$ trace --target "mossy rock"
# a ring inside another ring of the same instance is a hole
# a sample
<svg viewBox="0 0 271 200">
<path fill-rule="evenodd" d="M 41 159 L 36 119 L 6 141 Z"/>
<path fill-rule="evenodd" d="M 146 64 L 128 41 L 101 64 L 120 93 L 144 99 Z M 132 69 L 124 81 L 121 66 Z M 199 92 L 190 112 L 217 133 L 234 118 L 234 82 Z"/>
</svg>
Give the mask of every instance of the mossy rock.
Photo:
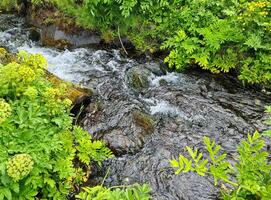
<svg viewBox="0 0 271 200">
<path fill-rule="evenodd" d="M 127 77 L 128 84 L 130 85 L 132 89 L 138 92 L 141 92 L 148 88 L 150 84 L 148 78 L 150 75 L 150 71 L 146 69 L 142 68 L 144 67 L 140 67 L 138 68 L 133 68 L 128 72 Z"/>
<path fill-rule="evenodd" d="M 133 118 L 136 124 L 143 128 L 145 132 L 145 133 L 149 134 L 153 132 L 154 130 L 155 122 L 151 116 L 143 112 L 139 111 L 134 111 L 133 114 Z"/>
<path fill-rule="evenodd" d="M 7 54 L 7 52 L 4 48 L 0 48 L 0 61 L 2 64 L 2 60 L 6 58 Z"/>
<path fill-rule="evenodd" d="M 4 48 L 0 48 L 0 64 L 4 65 L 14 61 L 17 61 L 17 59 L 16 55 L 10 53 Z"/>
<path fill-rule="evenodd" d="M 65 49 L 70 47 L 73 45 L 67 40 L 63 39 L 55 40 L 54 38 L 46 37 L 42 37 L 42 45 L 47 46 L 53 47 L 64 50 Z"/>
<path fill-rule="evenodd" d="M 48 71 L 46 71 L 46 76 L 47 80 L 53 84 L 53 85 L 57 86 L 63 83 L 66 83 L 64 84 L 68 85 L 67 93 L 66 97 L 70 99 L 71 101 L 76 102 L 77 99 L 80 98 L 87 96 L 91 96 L 93 95 L 93 91 L 91 89 L 85 88 L 80 87 L 73 84 L 69 82 L 66 82 L 62 80 L 58 77 Z"/>
</svg>

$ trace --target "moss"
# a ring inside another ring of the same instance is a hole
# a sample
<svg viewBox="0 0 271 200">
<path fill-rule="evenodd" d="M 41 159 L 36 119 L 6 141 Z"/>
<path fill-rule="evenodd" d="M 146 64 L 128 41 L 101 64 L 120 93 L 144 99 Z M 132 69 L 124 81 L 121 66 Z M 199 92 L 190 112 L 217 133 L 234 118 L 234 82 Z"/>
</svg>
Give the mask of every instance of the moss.
<svg viewBox="0 0 271 200">
<path fill-rule="evenodd" d="M 17 59 L 16 55 L 9 53 L 6 49 L 2 48 L 0 48 L 0 64 L 4 65 L 14 61 L 15 61 L 16 63 Z"/>
<path fill-rule="evenodd" d="M 72 45 L 69 41 L 65 40 L 55 40 L 51 38 L 47 37 L 44 37 L 42 40 L 42 44 L 46 46 L 57 47 L 55 48 L 61 49 L 65 49 L 72 46 Z"/>
<path fill-rule="evenodd" d="M 113 32 L 109 30 L 109 31 L 102 32 L 102 36 L 101 37 L 104 41 L 106 43 L 112 43 L 114 41 L 115 37 Z"/>
<path fill-rule="evenodd" d="M 133 117 L 135 121 L 135 123 L 144 129 L 147 134 L 148 132 L 148 134 L 153 132 L 154 131 L 154 127 L 155 123 L 151 116 L 145 113 L 138 111 L 134 111 L 133 113 Z"/>
<path fill-rule="evenodd" d="M 149 83 L 147 79 L 147 77 L 145 77 L 145 76 L 138 73 L 139 72 L 134 71 L 131 75 L 130 81 L 130 85 L 136 90 L 138 91 L 142 91 L 144 89 L 148 87 Z"/>
<path fill-rule="evenodd" d="M 51 73 L 47 71 L 46 74 L 47 80 L 51 82 L 51 83 L 55 85 L 59 85 L 65 83 L 67 85 L 68 85 L 66 97 L 68 98 L 73 102 L 75 102 L 79 97 L 86 96 L 92 96 L 93 92 L 91 89 L 83 88 L 80 87 L 70 83 L 64 81 L 59 78 Z"/>
</svg>

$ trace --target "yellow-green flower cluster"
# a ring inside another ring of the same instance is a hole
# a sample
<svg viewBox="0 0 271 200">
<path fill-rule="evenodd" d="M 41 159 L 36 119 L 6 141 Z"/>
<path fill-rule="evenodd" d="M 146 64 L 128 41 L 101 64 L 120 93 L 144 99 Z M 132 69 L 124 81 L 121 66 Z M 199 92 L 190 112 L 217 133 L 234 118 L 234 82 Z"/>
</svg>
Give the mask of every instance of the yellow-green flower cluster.
<svg viewBox="0 0 271 200">
<path fill-rule="evenodd" d="M 11 115 L 11 111 L 12 111 L 11 107 L 7 102 L 6 103 L 4 99 L 0 99 L 0 123 L 2 123 L 7 118 Z"/>
<path fill-rule="evenodd" d="M 253 1 L 246 4 L 247 13 L 246 11 L 243 15 L 247 17 L 248 17 L 256 13 L 257 13 L 261 16 L 267 16 L 270 11 L 269 10 L 270 5 L 271 7 L 271 3 L 267 1 Z"/>
<path fill-rule="evenodd" d="M 22 65 L 28 66 L 32 68 L 35 73 L 39 75 L 43 75 L 44 74 L 44 70 L 47 68 L 48 64 L 45 58 L 40 54 L 30 54 L 25 51 L 21 51 L 18 53 L 18 57 L 21 62 Z"/>
<path fill-rule="evenodd" d="M 60 86 L 56 88 L 50 87 L 52 88 L 47 88 L 45 92 L 43 94 L 43 98 L 45 102 L 46 106 L 51 112 L 54 115 L 64 111 L 64 112 L 71 108 L 72 102 L 70 99 L 66 98 L 65 97 L 65 91 L 66 91 L 65 87 L 64 87 L 60 85 Z"/>
<path fill-rule="evenodd" d="M 13 62 L 0 68 L 0 90 L 4 91 L 5 90 L 8 92 L 15 92 L 17 93 L 13 95 L 19 96 L 36 80 L 37 76 L 37 75 L 30 67 L 19 64 L 15 62 Z"/>
<path fill-rule="evenodd" d="M 68 108 L 72 105 L 72 101 L 70 99 L 66 98 L 65 98 L 62 103 L 63 103 L 63 105 L 67 108 Z"/>
<path fill-rule="evenodd" d="M 46 99 L 54 100 L 59 99 L 62 95 L 61 91 L 59 89 L 55 88 L 49 88 L 45 91 L 44 96 Z"/>
<path fill-rule="evenodd" d="M 258 8 L 263 8 L 267 6 L 269 4 L 267 2 L 261 1 L 263 2 L 260 1 L 258 2 L 250 2 L 248 5 L 248 10 L 252 12 L 256 10 Z"/>
<path fill-rule="evenodd" d="M 21 66 L 20 68 L 19 66 L 18 73 L 18 79 L 20 79 L 23 83 L 24 84 L 29 84 L 33 82 L 35 80 L 36 76 L 35 72 L 29 67 L 25 66 Z"/>
<path fill-rule="evenodd" d="M 38 90 L 34 87 L 30 86 L 31 87 L 28 87 L 24 93 L 24 95 L 31 98 L 35 98 L 38 94 Z"/>
<path fill-rule="evenodd" d="M 16 182 L 24 178 L 32 171 L 34 162 L 32 161 L 32 157 L 28 154 L 17 154 L 7 161 L 7 172 L 10 177 Z"/>
</svg>

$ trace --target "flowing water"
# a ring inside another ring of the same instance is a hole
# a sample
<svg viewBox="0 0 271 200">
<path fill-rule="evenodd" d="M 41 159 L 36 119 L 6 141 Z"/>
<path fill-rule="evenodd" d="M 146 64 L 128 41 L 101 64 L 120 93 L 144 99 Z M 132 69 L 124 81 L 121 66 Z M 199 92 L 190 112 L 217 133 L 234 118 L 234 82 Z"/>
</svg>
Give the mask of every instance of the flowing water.
<svg viewBox="0 0 271 200">
<path fill-rule="evenodd" d="M 177 157 L 179 153 L 183 153 L 186 145 L 203 149 L 202 140 L 203 136 L 208 136 L 216 140 L 229 155 L 232 160 L 236 155 L 236 147 L 240 140 L 245 137 L 248 132 L 265 130 L 267 127 L 262 123 L 266 117 L 263 111 L 265 105 L 271 102 L 269 96 L 249 89 L 244 89 L 235 79 L 224 76 L 214 76 L 208 73 L 194 70 L 187 73 L 174 73 L 166 72 L 161 61 L 157 61 L 147 58 L 142 61 L 130 59 L 122 55 L 119 50 L 100 50 L 88 48 L 79 48 L 61 51 L 53 48 L 43 47 L 37 42 L 30 41 L 28 29 L 23 20 L 11 15 L 0 15 L 0 46 L 6 47 L 11 51 L 26 50 L 32 53 L 41 53 L 46 57 L 49 63 L 49 71 L 63 79 L 93 89 L 94 94 L 89 105 L 87 105 L 79 123 L 96 138 L 104 139 L 115 153 L 116 157 L 105 162 L 102 170 L 98 170 L 93 178 L 98 180 L 104 176 L 103 172 L 110 167 L 110 173 L 106 180 L 107 185 L 131 184 L 137 182 L 150 184 L 152 188 L 154 199 L 161 200 L 207 200 L 216 199 L 218 192 L 209 177 L 202 177 L 192 173 L 174 175 L 174 171 L 169 167 L 169 159 Z"/>
</svg>

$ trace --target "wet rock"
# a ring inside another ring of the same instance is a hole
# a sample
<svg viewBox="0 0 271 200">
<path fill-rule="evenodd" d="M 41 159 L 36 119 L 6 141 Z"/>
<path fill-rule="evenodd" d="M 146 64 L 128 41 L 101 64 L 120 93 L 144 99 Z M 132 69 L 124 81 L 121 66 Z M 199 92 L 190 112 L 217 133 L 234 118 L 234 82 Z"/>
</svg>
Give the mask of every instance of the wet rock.
<svg viewBox="0 0 271 200">
<path fill-rule="evenodd" d="M 148 78 L 150 75 L 151 74 L 149 70 L 143 66 L 138 66 L 140 67 L 134 67 L 130 69 L 127 73 L 127 81 L 131 88 L 138 92 L 142 92 L 143 91 L 149 87 L 149 82 Z"/>
<path fill-rule="evenodd" d="M 141 149 L 148 136 L 152 133 L 153 129 L 153 122 L 148 115 L 142 114 L 144 112 L 137 110 L 137 106 L 136 106 L 124 100 L 125 99 L 117 99 L 106 101 L 99 103 L 99 109 L 92 109 L 96 107 L 93 102 L 89 106 L 92 108 L 87 108 L 88 111 L 82 121 L 84 128 L 94 135 L 94 138 L 102 139 L 105 140 L 116 155 L 133 154 Z M 113 116 L 109 118 L 108 116 Z"/>
<path fill-rule="evenodd" d="M 208 180 L 195 173 L 188 173 L 186 174 L 181 174 L 177 176 L 174 177 L 170 183 L 170 187 L 169 189 L 171 194 L 173 194 L 171 198 L 173 199 L 188 200 L 207 200 L 217 199 L 218 193 L 219 195 L 219 189 L 215 188 L 211 180 Z"/>
<path fill-rule="evenodd" d="M 61 49 L 65 49 L 69 47 L 78 47 L 95 45 L 100 44 L 101 40 L 100 36 L 96 31 L 86 30 L 76 25 L 75 22 L 66 16 L 57 12 L 53 8 L 36 9 L 32 6 L 27 9 L 26 23 L 31 26 L 35 27 L 41 30 L 40 35 L 41 41 L 43 45 L 55 47 Z"/>
<path fill-rule="evenodd" d="M 33 41 L 37 42 L 41 40 L 41 30 L 34 27 L 32 27 L 31 29 L 30 27 L 29 34 L 29 39 Z"/>
<path fill-rule="evenodd" d="M 51 46 L 55 46 L 59 48 L 76 47 L 78 47 L 90 45 L 95 45 L 99 44 L 101 40 L 99 36 L 95 34 L 91 34 L 90 32 L 84 31 L 80 32 L 80 34 L 68 33 L 64 31 L 59 29 L 60 28 L 55 25 L 51 25 L 49 26 L 41 27 L 42 29 L 41 37 L 42 39 L 42 44 L 44 45 Z"/>
</svg>

